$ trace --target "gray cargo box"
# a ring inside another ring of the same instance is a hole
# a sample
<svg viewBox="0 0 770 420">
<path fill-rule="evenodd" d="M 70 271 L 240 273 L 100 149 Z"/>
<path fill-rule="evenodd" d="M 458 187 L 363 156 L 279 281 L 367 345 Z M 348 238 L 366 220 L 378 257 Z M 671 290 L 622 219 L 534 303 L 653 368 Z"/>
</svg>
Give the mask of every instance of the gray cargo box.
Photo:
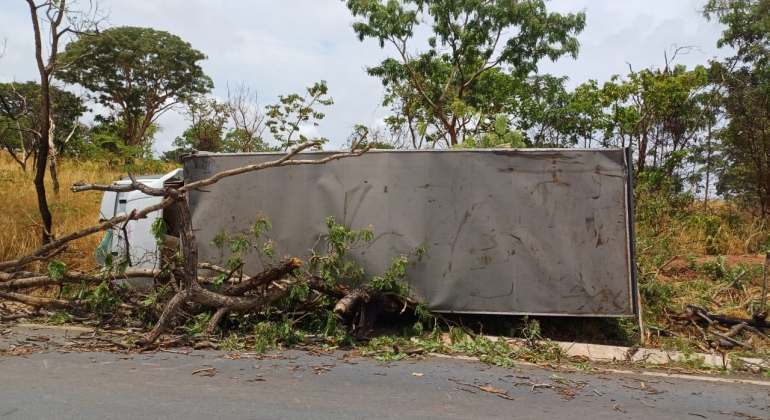
<svg viewBox="0 0 770 420">
<path fill-rule="evenodd" d="M 358 158 L 348 158 L 322 165 L 293 166 L 264 170 L 229 178 L 188 194 L 201 260 L 221 264 L 227 257 L 209 243 L 223 229 L 232 233 L 247 232 L 259 212 L 267 215 L 275 224 L 270 233 L 281 253 L 305 258 L 309 249 L 323 244 L 327 215 L 357 230 L 373 224 L 375 237 L 371 243 L 349 255 L 365 268 L 368 276 L 384 273 L 392 256 L 409 252 L 421 245 L 428 245 L 428 257 L 408 270 L 408 279 L 417 296 L 427 301 L 430 309 L 437 312 L 591 316 L 633 316 L 638 310 L 633 257 L 633 213 L 629 150 L 534 149 L 489 149 L 481 150 L 423 150 L 409 151 L 373 150 Z M 197 154 L 184 159 L 185 182 L 207 178 L 221 171 L 280 158 L 282 154 L 264 153 L 256 154 Z M 332 152 L 312 152 L 299 155 L 296 159 L 319 159 Z M 256 259 L 246 264 L 253 272 L 260 268 Z"/>
</svg>

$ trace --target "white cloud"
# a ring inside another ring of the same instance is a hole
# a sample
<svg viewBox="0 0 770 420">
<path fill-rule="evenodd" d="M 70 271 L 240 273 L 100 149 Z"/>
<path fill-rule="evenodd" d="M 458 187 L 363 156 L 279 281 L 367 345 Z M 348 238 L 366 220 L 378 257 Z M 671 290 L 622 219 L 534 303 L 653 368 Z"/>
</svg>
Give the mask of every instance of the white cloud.
<svg viewBox="0 0 770 420">
<path fill-rule="evenodd" d="M 210 57 L 202 66 L 215 83 L 214 96 L 225 98 L 228 83 L 243 83 L 258 91 L 261 105 L 275 103 L 279 94 L 302 93 L 305 87 L 326 79 L 335 104 L 323 111 L 328 115 L 312 133 L 329 138 L 333 147 L 342 145 L 355 124 L 376 125 L 388 111 L 380 106 L 383 88 L 379 81 L 366 75 L 362 67 L 376 64 L 387 55 L 373 40 L 358 42 L 350 26 L 354 20 L 341 0 L 295 0 L 289 1 L 247 0 L 103 0 L 101 5 L 110 10 L 109 25 L 151 27 L 176 34 Z M 550 10 L 562 12 L 587 11 L 587 28 L 579 37 L 582 47 L 578 60 L 563 59 L 555 63 L 541 63 L 541 71 L 570 76 L 572 86 L 591 78 L 603 80 L 616 73 L 626 74 L 630 62 L 636 69 L 663 65 L 663 51 L 674 45 L 699 45 L 703 51 L 679 57 L 678 62 L 692 66 L 724 53 L 714 47 L 722 29 L 714 23 L 705 21 L 697 11 L 705 0 L 554 0 L 547 3 Z M 29 13 L 23 2 L 7 3 L 0 10 L 0 38 L 8 37 L 8 55 L 0 60 L 0 81 L 37 79 Z M 169 148 L 173 139 L 184 131 L 188 123 L 180 114 L 170 112 L 159 119 L 164 131 L 158 134 L 157 149 L 162 150 Z"/>
</svg>

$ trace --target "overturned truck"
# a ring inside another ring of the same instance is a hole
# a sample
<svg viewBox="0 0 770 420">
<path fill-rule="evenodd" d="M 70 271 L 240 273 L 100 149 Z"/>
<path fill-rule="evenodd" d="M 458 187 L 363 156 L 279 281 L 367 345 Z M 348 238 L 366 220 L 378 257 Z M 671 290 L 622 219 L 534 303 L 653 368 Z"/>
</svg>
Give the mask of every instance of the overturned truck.
<svg viewBox="0 0 770 420">
<path fill-rule="evenodd" d="M 427 244 L 429 256 L 409 269 L 408 280 L 418 298 L 427 302 L 431 311 L 456 313 L 591 316 L 638 316 L 639 312 L 634 256 L 633 205 L 630 150 L 556 149 L 478 149 L 470 150 L 373 150 L 359 157 L 318 165 L 288 166 L 227 178 L 200 190 L 190 191 L 188 197 L 200 260 L 221 265 L 229 256 L 210 244 L 219 232 L 247 233 L 259 213 L 271 218 L 275 228 L 269 233 L 282 254 L 301 256 L 321 245 L 328 215 L 356 230 L 374 225 L 374 240 L 347 255 L 372 275 L 386 271 L 390 258 Z M 183 158 L 183 168 L 163 176 L 141 180 L 152 186 L 194 182 L 226 170 L 266 162 L 281 155 L 273 153 L 235 154 L 200 153 Z M 162 259 L 149 228 L 156 217 L 164 217 L 172 240 L 175 233 L 175 210 L 168 208 L 154 217 L 129 223 L 106 240 L 105 247 L 114 254 L 126 252 L 122 244 L 130 243 L 130 257 L 135 266 L 155 269 Z M 135 193 L 105 193 L 101 217 L 105 219 L 161 200 Z M 332 152 L 309 152 L 299 155 L 302 160 L 328 157 Z M 249 261 L 246 267 L 261 268 L 258 261 Z"/>
</svg>

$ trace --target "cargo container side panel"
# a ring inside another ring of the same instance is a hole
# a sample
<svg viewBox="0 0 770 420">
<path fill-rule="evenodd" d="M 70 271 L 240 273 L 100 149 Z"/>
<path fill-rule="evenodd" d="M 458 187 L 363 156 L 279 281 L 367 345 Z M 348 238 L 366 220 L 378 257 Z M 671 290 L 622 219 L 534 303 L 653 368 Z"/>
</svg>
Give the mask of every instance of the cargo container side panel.
<svg viewBox="0 0 770 420">
<path fill-rule="evenodd" d="M 283 254 L 305 257 L 311 247 L 322 253 L 326 216 L 331 216 L 357 230 L 373 224 L 375 240 L 352 251 L 349 256 L 366 268 L 368 276 L 384 274 L 391 257 L 406 253 L 423 244 L 429 247 L 428 258 L 409 268 L 409 281 L 415 288 L 415 295 L 428 301 L 432 310 L 454 312 L 586 315 L 633 315 L 633 306 L 629 270 L 626 183 L 622 150 L 450 151 L 371 152 L 359 158 L 347 159 L 323 165 L 276 168 L 223 180 L 189 196 L 202 258 L 222 263 L 229 256 L 207 245 L 219 230 L 226 229 L 234 234 L 247 232 L 257 213 L 265 213 L 275 224 L 270 234 Z M 219 171 L 274 159 L 276 155 L 256 154 L 252 155 L 207 155 L 190 157 L 184 163 L 188 181 L 202 179 Z M 251 259 L 248 264 L 252 272 L 260 269 L 257 260 Z M 328 154 L 311 152 L 302 158 L 319 158 Z"/>
</svg>

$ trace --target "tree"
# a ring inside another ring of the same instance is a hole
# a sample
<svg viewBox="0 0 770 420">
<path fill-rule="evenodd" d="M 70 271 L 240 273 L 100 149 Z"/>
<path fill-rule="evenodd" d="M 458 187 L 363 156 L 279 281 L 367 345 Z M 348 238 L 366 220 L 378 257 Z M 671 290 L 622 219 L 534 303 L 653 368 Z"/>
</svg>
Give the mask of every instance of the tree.
<svg viewBox="0 0 770 420">
<path fill-rule="evenodd" d="M 251 89 L 244 84 L 237 84 L 231 89 L 228 85 L 228 96 L 227 109 L 232 127 L 226 135 L 224 140 L 223 151 L 230 152 L 251 152 L 266 151 L 270 149 L 262 137 L 265 127 L 265 116 L 260 110 L 256 92 L 252 94 Z"/>
<path fill-rule="evenodd" d="M 673 56 L 662 69 L 645 69 L 631 72 L 626 76 L 615 75 L 601 87 L 595 80 L 582 84 L 573 92 L 572 97 L 565 108 L 574 117 L 572 129 L 577 130 L 578 137 L 595 136 L 592 140 L 603 147 L 632 147 L 636 155 L 635 174 L 643 173 L 648 167 L 657 168 L 666 166 L 666 174 L 671 177 L 680 165 L 665 165 L 673 155 L 681 151 L 695 148 L 702 139 L 709 122 L 713 122 L 718 90 L 711 82 L 708 69 L 700 65 L 689 71 L 685 66 L 673 65 Z"/>
<path fill-rule="evenodd" d="M 214 84 L 197 63 L 207 58 L 204 54 L 194 49 L 180 38 L 167 32 L 147 28 L 127 27 L 110 28 L 98 34 L 86 34 L 66 46 L 64 58 L 73 63 L 57 72 L 57 76 L 65 82 L 79 84 L 92 93 L 89 97 L 113 111 L 113 119 L 122 121 L 120 136 L 126 146 L 139 146 L 146 137 L 145 133 L 163 113 L 181 102 L 210 91 Z M 82 60 L 75 60 L 76 57 L 88 57 Z"/>
<path fill-rule="evenodd" d="M 200 97 L 192 98 L 186 102 L 186 114 L 191 123 L 182 135 L 176 138 L 173 143 L 174 149 L 164 153 L 163 159 L 167 161 L 177 161 L 180 156 L 197 150 L 219 152 L 240 153 L 287 150 L 298 144 L 303 144 L 312 140 L 322 144 L 328 140 L 322 138 L 310 139 L 301 132 L 303 128 L 309 126 L 317 127 L 326 114 L 313 108 L 317 106 L 328 106 L 334 103 L 328 95 L 328 88 L 324 80 L 307 88 L 304 96 L 299 94 L 279 95 L 279 103 L 267 106 L 267 111 L 264 115 L 259 108 L 256 95 L 252 95 L 250 89 L 244 85 L 238 85 L 228 91 L 228 103 L 221 103 L 212 98 Z M 267 127 L 279 145 L 270 145 L 263 139 L 262 134 Z M 228 132 L 223 133 L 229 125 Z"/>
<path fill-rule="evenodd" d="M 724 85 L 722 105 L 727 121 L 726 125 L 717 129 L 714 134 L 721 144 L 722 157 L 718 175 L 717 192 L 723 195 L 737 195 L 745 203 L 757 208 L 762 216 L 770 215 L 770 0 L 710 0 L 703 11 L 707 18 L 716 19 L 726 26 L 718 43 L 718 47 L 731 47 L 736 53 L 722 62 L 712 62 L 712 78 Z"/>
<path fill-rule="evenodd" d="M 34 180 L 42 224 L 42 241 L 44 245 L 50 242 L 52 235 L 52 218 L 47 201 L 44 179 L 51 149 L 55 150 L 53 143 L 55 126 L 52 107 L 51 88 L 53 77 L 59 69 L 79 62 L 80 56 L 60 57 L 59 52 L 60 45 L 69 35 L 82 33 L 90 27 L 95 27 L 97 23 L 94 18 L 98 13 L 98 8 L 78 13 L 72 11 L 72 1 L 64 0 L 48 0 L 36 2 L 36 0 L 26 0 L 29 7 L 33 30 L 36 62 L 40 80 L 40 105 L 39 109 L 40 137 L 36 157 L 36 172 Z M 47 57 L 44 57 L 43 38 L 46 32 L 48 36 L 46 45 Z M 55 155 L 51 163 L 55 166 Z"/>
<path fill-rule="evenodd" d="M 524 140 L 529 147 L 570 147 L 576 145 L 588 136 L 587 131 L 593 131 L 589 120 L 596 116 L 591 114 L 591 110 L 595 109 L 596 103 L 587 104 L 582 96 L 568 92 L 564 86 L 568 78 L 549 75 L 533 75 L 525 80 L 516 91 L 515 105 L 516 125 L 524 132 Z"/>
<path fill-rule="evenodd" d="M 39 119 L 40 113 L 39 109 L 33 111 L 27 103 L 27 95 L 19 92 L 19 88 L 13 84 L 1 84 L 0 89 L 0 128 L 0 142 L 13 159 L 19 164 L 22 170 L 26 172 L 28 159 L 35 154 L 39 143 L 39 121 L 31 121 Z M 39 97 L 40 89 L 38 85 L 32 93 Z M 30 132 L 31 125 L 36 125 L 38 129 Z"/>
<path fill-rule="evenodd" d="M 273 136 L 280 144 L 281 149 L 288 150 L 299 144 L 303 144 L 312 140 L 320 145 L 327 142 L 326 138 L 310 139 L 301 132 L 302 124 L 309 124 L 314 127 L 319 125 L 318 121 L 325 119 L 325 114 L 312 108 L 316 106 L 329 106 L 333 104 L 332 98 L 327 96 L 328 88 L 325 81 L 321 81 L 307 88 L 304 96 L 299 94 L 279 95 L 279 103 L 267 106 L 267 115 L 268 120 L 265 124 Z"/>
<path fill-rule="evenodd" d="M 768 69 L 756 70 L 744 68 L 725 75 L 728 79 L 726 96 L 723 103 L 729 120 L 725 127 L 718 130 L 715 134 L 721 142 L 724 164 L 718 169 L 719 177 L 717 192 L 723 195 L 737 195 L 745 203 L 758 208 L 763 216 L 770 214 L 770 73 Z"/>
<path fill-rule="evenodd" d="M 110 117 L 96 116 L 95 122 L 83 128 L 83 137 L 71 146 L 72 152 L 87 159 L 106 160 L 116 165 L 122 163 L 130 167 L 140 161 L 148 161 L 153 159 L 152 145 L 156 134 L 161 131 L 161 127 L 156 124 L 151 124 L 144 133 L 142 142 L 136 146 L 129 146 L 125 145 L 120 135 L 125 132 L 123 120 L 115 120 Z"/>
<path fill-rule="evenodd" d="M 222 148 L 224 128 L 228 120 L 228 104 L 220 103 L 215 98 L 196 97 L 188 99 L 185 103 L 185 114 L 190 121 L 191 125 L 188 130 L 192 137 L 192 149 L 203 151 L 219 152 Z"/>
<path fill-rule="evenodd" d="M 716 19 L 726 27 L 717 45 L 719 48 L 732 47 L 737 53 L 727 61 L 739 61 L 743 63 L 752 63 L 758 66 L 770 64 L 770 5 L 770 0 L 708 0 L 703 12 L 706 19 Z"/>
<path fill-rule="evenodd" d="M 367 68 L 368 74 L 380 78 L 386 90 L 383 104 L 392 108 L 395 114 L 392 124 L 407 124 L 415 146 L 426 143 L 450 147 L 462 143 L 469 137 L 478 137 L 484 129 L 490 129 L 498 114 L 510 111 L 511 90 L 529 75 L 537 71 L 538 62 L 544 58 L 556 60 L 566 54 L 576 58 L 579 43 L 575 37 L 586 26 L 584 13 L 563 15 L 546 11 L 545 0 L 503 1 L 456 0 L 448 1 L 426 0 L 346 0 L 347 6 L 353 15 L 362 19 L 352 26 L 359 39 L 374 38 L 382 48 L 387 42 L 396 48 L 397 57 L 384 60 L 377 66 Z M 423 52 L 412 48 L 416 28 L 422 24 L 429 25 L 432 33 Z"/>
<path fill-rule="evenodd" d="M 25 172 L 28 159 L 36 154 L 42 136 L 40 116 L 41 101 L 40 92 L 40 84 L 33 81 L 22 83 L 8 83 L 0 84 L 0 126 L 4 130 L 0 137 L 0 143 Z M 60 156 L 66 153 L 68 145 L 81 134 L 78 120 L 88 109 L 81 98 L 74 94 L 55 86 L 50 86 L 53 127 L 53 145 L 56 155 Z"/>
</svg>

